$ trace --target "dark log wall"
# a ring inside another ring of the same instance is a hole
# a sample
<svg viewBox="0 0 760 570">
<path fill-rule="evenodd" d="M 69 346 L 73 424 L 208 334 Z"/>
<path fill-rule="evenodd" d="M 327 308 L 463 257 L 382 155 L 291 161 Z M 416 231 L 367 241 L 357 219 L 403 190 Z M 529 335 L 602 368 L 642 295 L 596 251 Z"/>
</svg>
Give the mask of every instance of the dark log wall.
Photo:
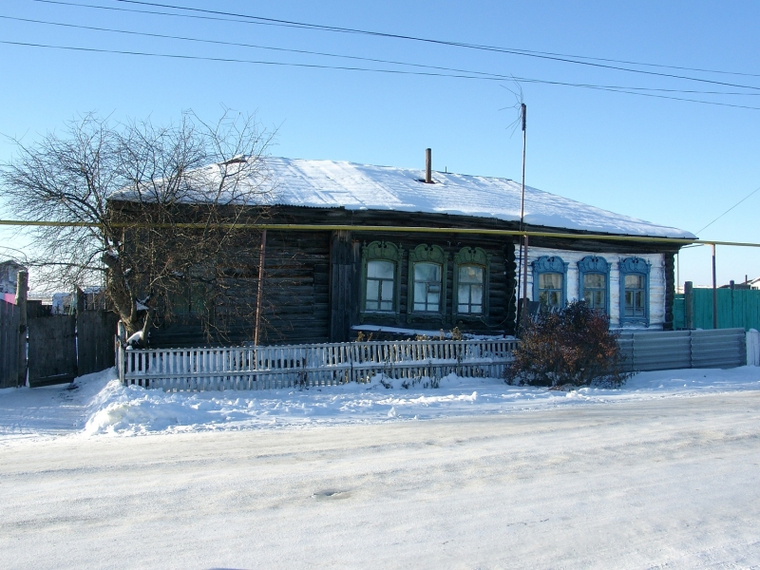
<svg viewBox="0 0 760 570">
<path fill-rule="evenodd" d="M 330 232 L 269 231 L 266 238 L 260 337 L 261 344 L 326 342 L 330 340 Z M 251 246 L 240 249 L 238 260 L 234 267 L 217 267 L 217 274 L 207 285 L 205 314 L 176 315 L 165 320 L 150 335 L 151 346 L 185 346 L 211 344 L 236 344 L 252 342 L 254 338 L 260 245 L 260 235 L 251 235 Z"/>
<path fill-rule="evenodd" d="M 514 244 L 511 238 L 491 237 L 480 237 L 472 235 L 451 235 L 435 233 L 385 233 L 381 235 L 355 231 L 353 237 L 356 260 L 354 292 L 356 296 L 355 307 L 359 306 L 361 246 L 375 240 L 391 242 L 404 249 L 399 274 L 399 312 L 394 315 L 384 315 L 376 313 L 366 313 L 359 316 L 358 323 L 354 315 L 354 324 L 387 327 L 397 327 L 410 329 L 449 332 L 456 326 L 460 331 L 484 334 L 510 334 L 514 333 L 515 307 L 515 257 Z M 441 246 L 447 256 L 447 269 L 445 279 L 446 298 L 444 310 L 441 315 L 430 316 L 411 313 L 409 289 L 409 252 L 420 244 Z M 454 315 L 452 303 L 456 296 L 453 287 L 454 266 L 453 256 L 465 247 L 480 247 L 490 256 L 489 279 L 487 286 L 487 314 L 475 316 Z"/>
<path fill-rule="evenodd" d="M 515 237 L 408 231 L 385 232 L 313 230 L 267 231 L 260 342 L 266 344 L 329 342 L 353 340 L 358 336 L 357 325 L 447 332 L 457 327 L 463 332 L 486 334 L 513 334 L 516 313 L 515 284 Z M 252 231 L 250 242 L 238 248 L 235 267 L 216 268 L 217 274 L 206 284 L 208 297 L 204 315 L 187 315 L 164 320 L 151 336 L 151 345 L 172 346 L 253 342 L 259 258 L 260 233 Z M 510 223 L 442 214 L 426 214 L 289 207 L 279 209 L 268 221 L 273 223 L 369 226 L 439 227 L 516 229 Z M 397 314 L 360 313 L 362 246 L 376 240 L 391 242 L 403 248 L 399 277 Z M 446 287 L 446 306 L 442 314 L 433 316 L 413 315 L 409 309 L 409 252 L 421 244 L 441 246 L 447 256 Z M 486 315 L 474 317 L 456 316 L 452 311 L 454 264 L 452 257 L 464 247 L 481 247 L 490 257 Z M 674 245 L 582 239 L 531 238 L 531 245 L 535 246 L 603 253 L 666 253 L 666 327 L 671 325 L 674 289 L 673 254 L 677 249 Z"/>
<path fill-rule="evenodd" d="M 261 343 L 266 344 L 330 342 L 330 232 L 269 232 L 267 240 L 263 297 L 263 315 L 265 323 L 262 329 Z"/>
</svg>

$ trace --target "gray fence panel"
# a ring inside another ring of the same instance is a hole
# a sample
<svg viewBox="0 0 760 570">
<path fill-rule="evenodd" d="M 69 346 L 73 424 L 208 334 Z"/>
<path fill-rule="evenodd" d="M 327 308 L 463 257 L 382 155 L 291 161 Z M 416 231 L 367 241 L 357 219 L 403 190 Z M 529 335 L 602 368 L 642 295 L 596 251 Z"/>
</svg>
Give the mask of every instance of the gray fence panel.
<svg viewBox="0 0 760 570">
<path fill-rule="evenodd" d="M 694 368 L 728 368 L 746 365 L 746 334 L 743 328 L 725 329 L 692 331 L 692 356 Z"/>
<path fill-rule="evenodd" d="M 716 330 L 682 331 L 628 331 L 620 333 L 618 341 L 625 359 L 624 368 L 630 371 L 645 371 L 690 368 L 728 368 L 746 365 L 746 337 L 743 329 L 720 329 Z"/>
</svg>

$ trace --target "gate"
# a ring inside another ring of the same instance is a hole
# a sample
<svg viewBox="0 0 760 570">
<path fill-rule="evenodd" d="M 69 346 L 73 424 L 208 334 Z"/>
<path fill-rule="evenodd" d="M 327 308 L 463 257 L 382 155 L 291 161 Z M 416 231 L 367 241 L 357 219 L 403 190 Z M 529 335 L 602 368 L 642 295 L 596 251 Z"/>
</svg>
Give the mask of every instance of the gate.
<svg viewBox="0 0 760 570">
<path fill-rule="evenodd" d="M 35 387 L 69 382 L 78 376 L 76 342 L 76 317 L 65 315 L 52 315 L 42 317 L 30 318 L 28 322 L 28 351 L 29 373 L 28 379 L 30 387 Z"/>
</svg>

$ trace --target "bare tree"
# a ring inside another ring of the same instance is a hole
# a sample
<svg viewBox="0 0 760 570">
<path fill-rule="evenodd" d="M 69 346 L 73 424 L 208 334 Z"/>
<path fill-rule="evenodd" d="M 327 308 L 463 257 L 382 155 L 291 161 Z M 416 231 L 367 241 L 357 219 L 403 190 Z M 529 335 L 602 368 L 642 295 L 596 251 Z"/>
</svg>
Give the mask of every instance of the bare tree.
<svg viewBox="0 0 760 570">
<path fill-rule="evenodd" d="M 236 259 L 256 257 L 241 254 L 241 250 L 257 248 L 258 238 L 248 225 L 258 220 L 270 189 L 263 156 L 272 137 L 261 130 L 252 117 L 226 113 L 215 123 L 205 123 L 192 113 L 185 113 L 178 124 L 156 127 L 151 121 L 118 123 L 89 114 L 67 124 L 64 134 L 50 134 L 28 147 L 16 139 L 18 154 L 12 162 L 0 166 L 0 184 L 9 210 L 22 219 L 49 224 L 32 228 L 34 255 L 29 265 L 37 268 L 45 282 L 68 287 L 104 282 L 113 307 L 131 333 L 149 330 L 156 314 L 166 318 L 182 313 L 189 303 L 196 303 L 209 333 L 225 320 L 208 314 L 216 305 L 225 305 L 224 314 L 242 310 L 232 302 L 222 303 L 217 297 L 225 294 L 224 277 L 236 272 Z"/>
</svg>

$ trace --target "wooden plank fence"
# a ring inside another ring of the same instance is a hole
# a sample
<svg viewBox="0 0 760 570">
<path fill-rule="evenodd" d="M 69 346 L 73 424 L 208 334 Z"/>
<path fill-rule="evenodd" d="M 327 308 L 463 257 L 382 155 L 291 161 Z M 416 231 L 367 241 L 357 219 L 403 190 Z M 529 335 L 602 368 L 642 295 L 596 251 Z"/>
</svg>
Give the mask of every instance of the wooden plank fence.
<svg viewBox="0 0 760 570">
<path fill-rule="evenodd" d="M 20 309 L 15 305 L 0 299 L 0 388 L 17 387 L 19 383 L 20 329 Z"/>
<path fill-rule="evenodd" d="M 125 384 L 175 391 L 221 389 L 241 389 L 248 390 L 299 387 L 333 386 L 352 382 L 365 383 L 378 373 L 396 379 L 408 379 L 410 384 L 426 377 L 431 384 L 452 372 L 460 376 L 502 377 L 517 341 L 513 339 L 471 340 L 381 341 L 283 346 L 175 349 L 120 349 L 118 366 L 120 379 Z"/>
<path fill-rule="evenodd" d="M 512 339 L 472 340 L 380 341 L 283 346 L 162 349 L 119 349 L 118 366 L 120 379 L 124 384 L 175 391 L 194 391 L 231 389 L 250 390 L 341 385 L 350 382 L 365 383 L 378 373 L 396 379 L 407 379 L 410 385 L 422 382 L 434 387 L 437 380 L 451 373 L 466 377 L 471 376 L 501 378 L 519 341 Z M 705 331 L 625 331 L 620 334 L 619 343 L 626 358 L 624 365 L 627 370 L 642 371 L 687 368 L 729 368 L 747 364 L 745 333 L 742 328 Z"/>
</svg>

